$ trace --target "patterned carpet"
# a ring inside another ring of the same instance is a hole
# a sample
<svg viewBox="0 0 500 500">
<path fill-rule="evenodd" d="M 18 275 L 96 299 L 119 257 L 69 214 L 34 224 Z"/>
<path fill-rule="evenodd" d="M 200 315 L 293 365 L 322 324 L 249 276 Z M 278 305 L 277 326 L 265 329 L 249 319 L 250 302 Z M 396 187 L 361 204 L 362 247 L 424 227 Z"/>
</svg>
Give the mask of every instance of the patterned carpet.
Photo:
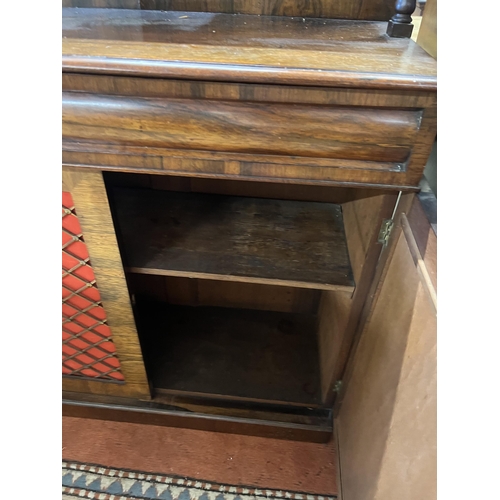
<svg viewBox="0 0 500 500">
<path fill-rule="evenodd" d="M 196 479 L 147 473 L 138 471 L 120 470 L 108 468 L 102 466 L 62 461 L 62 500 L 86 499 L 103 500 L 141 500 L 145 499 L 172 500 L 253 500 L 276 499 L 305 500 L 335 500 L 336 496 L 324 496 L 299 492 L 271 490 L 248 486 L 225 485 Z"/>
</svg>

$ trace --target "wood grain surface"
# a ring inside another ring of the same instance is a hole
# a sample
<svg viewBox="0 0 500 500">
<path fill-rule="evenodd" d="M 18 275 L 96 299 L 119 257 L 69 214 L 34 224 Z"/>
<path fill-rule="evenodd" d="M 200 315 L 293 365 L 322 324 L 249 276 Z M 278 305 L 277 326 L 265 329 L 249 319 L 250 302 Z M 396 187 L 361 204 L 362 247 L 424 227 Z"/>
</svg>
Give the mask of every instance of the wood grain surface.
<svg viewBox="0 0 500 500">
<path fill-rule="evenodd" d="M 71 7 L 80 8 L 101 8 L 124 9 L 140 9 L 140 0 L 62 0 L 62 7 L 65 8 Z"/>
<path fill-rule="evenodd" d="M 377 90 L 309 88 L 246 84 L 170 81 L 157 79 L 65 74 L 63 80 L 64 89 L 63 110 L 64 119 L 63 164 L 132 172 L 154 172 L 161 174 L 309 184 L 340 185 L 384 185 L 414 189 L 418 186 L 435 134 L 435 93 Z"/>
<path fill-rule="evenodd" d="M 426 277 L 434 273 L 432 260 L 424 262 L 413 253 L 417 247 L 410 225 L 406 219 L 403 232 L 397 237 L 394 251 L 365 329 L 351 361 L 351 374 L 336 424 L 339 440 L 344 498 L 367 498 L 381 500 L 436 498 L 436 312 L 433 285 Z"/>
<path fill-rule="evenodd" d="M 321 444 L 217 433 L 167 427 L 63 417 L 63 458 L 131 469 L 179 475 L 231 484 L 237 484 L 332 495 L 338 493 L 335 462 L 336 458 L 334 443 Z"/>
<path fill-rule="evenodd" d="M 350 351 L 355 343 L 357 337 L 357 333 L 362 326 L 364 319 L 362 313 L 366 304 L 371 300 L 370 289 L 377 277 L 377 271 L 381 272 L 381 256 L 384 250 L 382 245 L 378 243 L 378 234 L 383 220 L 391 217 L 398 197 L 394 194 L 372 196 L 369 191 L 356 190 L 357 199 L 343 204 L 343 209 L 346 225 L 346 233 L 349 252 L 357 285 L 351 300 L 347 300 L 342 296 L 330 294 L 327 308 L 323 307 L 320 319 L 320 341 L 322 346 L 329 346 L 335 348 L 321 355 L 322 367 L 325 367 L 323 383 L 323 389 L 326 390 L 326 374 L 330 373 L 329 388 L 325 394 L 326 400 L 332 402 L 337 396 L 335 392 L 335 383 L 343 378 Z M 335 315 L 335 323 L 329 323 L 328 318 Z M 333 310 L 327 310 L 330 306 Z"/>
<path fill-rule="evenodd" d="M 343 292 L 323 291 L 322 294 L 318 312 L 318 330 L 317 330 L 319 349 L 319 358 L 321 379 L 322 399 L 324 401 L 331 399 L 331 390 L 337 380 L 335 379 L 346 360 L 340 357 L 341 352 L 341 348 L 348 324 L 349 317 L 353 303 L 352 294 Z"/>
<path fill-rule="evenodd" d="M 394 0 L 373 0 L 369 2 L 358 0 L 340 0 L 333 2 L 329 0 L 300 1 L 294 0 L 212 0 L 208 2 L 204 0 L 62 0 L 63 7 L 95 8 L 116 8 L 154 10 L 215 12 L 234 14 L 243 14 L 332 18 L 339 19 L 341 18 L 388 21 L 394 12 Z"/>
<path fill-rule="evenodd" d="M 121 370 L 125 379 L 125 384 L 121 385 L 110 383 L 66 377 L 63 381 L 63 390 L 91 393 L 141 397 L 147 399 L 151 397 L 140 346 L 133 316 L 122 263 L 118 247 L 105 188 L 101 172 L 80 172 L 63 170 L 63 188 L 71 192 L 96 279 L 104 308 L 108 318 L 108 323 L 121 365 Z"/>
<path fill-rule="evenodd" d="M 310 314 L 316 314 L 321 293 L 319 290 L 280 286 L 202 279 L 128 273 L 127 280 L 130 292 L 144 297 L 149 300 L 161 301 L 176 305 L 226 307 L 283 312 L 290 312 Z"/>
<path fill-rule="evenodd" d="M 133 173 L 111 172 L 103 172 L 106 185 L 114 187 L 125 187 L 144 188 L 167 191 L 201 193 L 258 198 L 277 199 L 295 201 L 304 201 L 324 203 L 344 204 L 360 198 L 367 198 L 379 196 L 385 194 L 393 194 L 390 190 L 383 191 L 379 189 L 354 189 L 347 187 L 340 187 L 299 184 L 290 184 L 267 182 L 253 182 L 249 181 L 243 182 L 233 180 L 163 175 L 156 175 Z"/>
<path fill-rule="evenodd" d="M 129 272 L 248 282 L 322 289 L 339 289 L 351 291 L 355 288 L 347 250 L 341 210 L 339 205 L 202 194 L 166 192 L 147 190 L 116 188 L 111 192 L 123 244 L 122 248 Z"/>
<path fill-rule="evenodd" d="M 321 402 L 318 350 L 316 339 L 316 319 L 311 315 L 214 307 L 169 306 L 163 303 L 141 302 L 138 296 L 137 314 L 139 332 L 148 369 L 155 389 L 166 389 L 177 394 L 195 394 L 216 395 L 227 399 L 267 401 L 317 407 Z"/>
<path fill-rule="evenodd" d="M 187 10 L 207 12 L 222 12 L 238 14 L 253 14 L 262 15 L 331 18 L 337 19 L 341 18 L 375 20 L 388 20 L 394 7 L 390 0 L 373 0 L 369 2 L 358 0 L 339 0 L 334 2 L 327 0 L 316 0 L 312 1 L 304 0 L 213 0 L 209 2 L 201 0 L 141 0 L 141 8 L 148 8 L 166 10 Z"/>
<path fill-rule="evenodd" d="M 418 146 L 421 154 L 410 156 L 411 168 L 407 171 L 395 170 L 394 164 L 345 160 L 327 160 L 331 166 L 305 165 L 303 163 L 312 163 L 312 159 L 279 156 L 245 155 L 232 156 L 226 153 L 215 154 L 210 152 L 173 150 L 154 148 L 131 148 L 127 146 L 103 146 L 97 143 L 80 143 L 63 141 L 63 165 L 69 169 L 74 168 L 91 170 L 195 177 L 207 179 L 234 180 L 256 182 L 271 182 L 302 185 L 333 186 L 414 191 L 418 189 L 418 183 L 426 162 L 422 163 L 426 151 L 432 147 L 422 140 Z M 325 160 L 315 159 L 321 163 Z"/>
<path fill-rule="evenodd" d="M 252 403 L 237 401 L 229 402 L 220 398 L 212 397 L 207 400 L 205 396 L 170 394 L 164 389 L 155 394 L 155 401 L 147 401 L 107 396 L 84 395 L 78 398 L 78 393 L 63 393 L 63 415 L 74 417 L 162 426 L 263 437 L 278 439 L 325 443 L 332 439 L 333 423 L 331 411 L 297 406 L 273 405 L 266 403 Z M 102 401 L 95 401 L 98 396 Z"/>
<path fill-rule="evenodd" d="M 63 71 L 67 71 L 173 77 L 226 81 L 249 81 L 294 84 L 383 88 L 397 87 L 418 90 L 436 88 L 436 63 L 426 52 L 409 39 L 390 39 L 385 36 L 386 23 L 254 16 L 201 13 L 95 9 L 63 9 Z"/>
<path fill-rule="evenodd" d="M 64 112 L 63 165 L 133 172 L 152 172 L 185 176 L 310 184 L 343 185 L 416 189 L 436 134 L 436 61 L 411 40 L 390 39 L 385 35 L 386 23 L 186 12 L 171 12 L 112 9 L 63 9 L 63 66 Z"/>
<path fill-rule="evenodd" d="M 310 104 L 326 106 L 359 106 L 371 108 L 411 108 L 418 109 L 436 105 L 436 93 L 428 90 L 374 89 L 303 87 L 292 85 L 276 85 L 248 83 L 186 81 L 177 79 L 142 78 L 130 76 L 62 73 L 62 90 L 103 95 L 133 96 L 180 99 L 200 99 L 251 102 L 270 103 Z"/>
<path fill-rule="evenodd" d="M 409 156 L 417 137 L 422 117 L 422 111 L 396 110 L 345 107 L 251 103 L 223 101 L 110 96 L 79 93 L 63 93 L 63 136 L 66 141 L 85 142 L 159 148 L 197 150 L 214 152 L 359 160 L 370 162 L 387 162 L 386 170 L 394 170 L 398 162 L 401 169 Z"/>
<path fill-rule="evenodd" d="M 381 207 L 379 215 L 384 219 L 393 218 L 394 224 L 387 246 L 378 243 L 378 229 L 371 232 L 371 242 L 362 273 L 367 277 L 361 280 L 362 286 L 358 286 L 356 292 L 360 296 L 365 295 L 363 300 L 353 301 L 348 324 L 342 342 L 341 349 L 343 362 L 338 366 L 341 370 L 333 379 L 342 381 L 342 386 L 334 401 L 334 415 L 336 416 L 341 405 L 352 371 L 352 359 L 364 330 L 381 287 L 388 270 L 387 264 L 394 253 L 399 236 L 402 231 L 400 218 L 402 213 L 406 213 L 411 208 L 415 195 L 411 193 L 402 193 L 399 203 L 396 196 L 387 198 Z M 364 220 L 369 223 L 370 219 L 365 206 L 358 216 L 362 216 L 357 220 Z"/>
</svg>

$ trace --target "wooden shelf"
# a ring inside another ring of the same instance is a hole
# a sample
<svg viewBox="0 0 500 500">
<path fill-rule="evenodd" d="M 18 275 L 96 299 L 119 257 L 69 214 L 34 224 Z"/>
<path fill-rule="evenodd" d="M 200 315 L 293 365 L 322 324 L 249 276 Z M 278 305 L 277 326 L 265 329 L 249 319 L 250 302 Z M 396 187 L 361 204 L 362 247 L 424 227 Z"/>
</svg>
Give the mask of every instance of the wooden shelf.
<svg viewBox="0 0 500 500">
<path fill-rule="evenodd" d="M 313 407 L 318 407 L 321 403 L 319 364 L 316 330 L 316 317 L 312 315 L 228 308 L 176 306 L 138 300 L 137 313 L 139 332 L 149 376 L 156 391 L 164 394 L 201 395 L 222 398 Z"/>
<path fill-rule="evenodd" d="M 144 189 L 114 188 L 113 195 L 116 215 L 122 238 L 122 247 L 127 271 L 136 273 L 280 285 L 305 288 L 354 291 L 354 281 L 348 254 L 340 205 L 324 203 L 302 202 L 238 197 L 206 194 L 169 192 Z"/>
</svg>

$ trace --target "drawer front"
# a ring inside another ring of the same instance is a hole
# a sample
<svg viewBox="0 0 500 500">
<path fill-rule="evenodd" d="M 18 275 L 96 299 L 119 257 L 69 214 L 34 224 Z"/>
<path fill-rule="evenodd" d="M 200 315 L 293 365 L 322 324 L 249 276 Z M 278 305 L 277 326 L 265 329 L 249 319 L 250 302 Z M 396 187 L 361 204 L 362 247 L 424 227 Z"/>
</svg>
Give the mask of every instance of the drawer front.
<svg viewBox="0 0 500 500">
<path fill-rule="evenodd" d="M 292 156 L 301 158 L 342 159 L 396 163 L 403 163 L 407 161 L 419 129 L 422 112 L 416 111 L 359 108 L 351 107 L 327 107 L 306 105 L 249 103 L 207 100 L 137 98 L 83 94 L 66 94 L 63 102 L 64 117 L 63 132 L 66 139 L 132 146 L 277 156 Z"/>
<path fill-rule="evenodd" d="M 200 91 L 200 98 L 169 96 L 110 95 L 109 89 L 102 93 L 78 92 L 63 92 L 63 162 L 67 165 L 79 165 L 128 171 L 146 170 L 179 175 L 218 176 L 291 182 L 307 182 L 333 184 L 352 183 L 397 186 L 417 186 L 434 136 L 425 117 L 427 110 L 421 107 L 385 107 L 378 96 L 376 106 L 370 104 L 371 95 L 365 96 L 366 105 L 352 105 L 331 103 L 319 104 L 304 102 L 269 102 L 273 92 L 267 94 L 267 102 L 242 99 L 241 94 L 231 96 L 231 89 L 222 86 L 221 99 L 203 97 L 204 91 Z M 288 96 L 282 88 L 276 97 Z M 329 93 L 323 93 L 320 98 L 327 101 Z M 298 97 L 317 98 L 313 93 Z M 218 93 L 210 87 L 213 96 Z M 349 94 L 343 97 L 349 103 Z"/>
</svg>

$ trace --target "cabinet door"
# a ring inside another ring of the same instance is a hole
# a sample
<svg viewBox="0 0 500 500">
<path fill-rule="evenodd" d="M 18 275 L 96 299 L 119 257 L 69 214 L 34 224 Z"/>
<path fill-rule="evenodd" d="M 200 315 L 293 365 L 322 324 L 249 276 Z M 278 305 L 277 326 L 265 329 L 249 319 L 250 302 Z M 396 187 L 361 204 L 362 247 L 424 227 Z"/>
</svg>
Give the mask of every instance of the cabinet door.
<svg viewBox="0 0 500 500">
<path fill-rule="evenodd" d="M 344 393 L 335 426 L 338 440 L 343 500 L 415 500 L 436 498 L 436 259 L 436 238 L 417 200 L 408 216 L 401 214 L 402 231 L 396 237 L 394 253 L 387 266 L 368 320 L 354 354 L 350 357 L 344 385 Z"/>
<path fill-rule="evenodd" d="M 69 391 L 140 398 L 150 398 L 150 393 L 121 260 L 102 175 L 100 171 L 63 170 L 62 221 L 62 356 L 63 390 Z"/>
</svg>

